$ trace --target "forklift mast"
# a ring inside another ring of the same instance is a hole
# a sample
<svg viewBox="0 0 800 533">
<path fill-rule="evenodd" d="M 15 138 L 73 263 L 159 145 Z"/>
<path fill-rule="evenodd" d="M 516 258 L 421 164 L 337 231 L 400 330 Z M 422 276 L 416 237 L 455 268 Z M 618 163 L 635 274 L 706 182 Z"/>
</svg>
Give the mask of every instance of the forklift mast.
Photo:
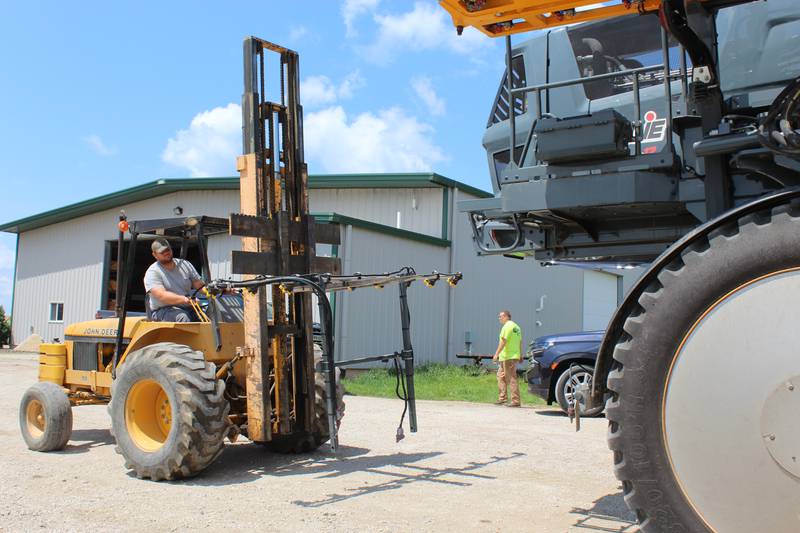
<svg viewBox="0 0 800 533">
<path fill-rule="evenodd" d="M 244 93 L 242 99 L 243 127 L 243 155 L 236 160 L 240 175 L 241 213 L 230 216 L 230 234 L 242 237 L 242 250 L 232 252 L 232 271 L 249 279 L 259 276 L 284 276 L 296 273 L 319 272 L 339 272 L 338 259 L 316 258 L 314 220 L 309 214 L 307 170 L 303 150 L 302 109 L 299 102 L 299 58 L 296 52 L 254 37 L 247 37 L 244 42 Z M 258 442 L 271 441 L 273 434 L 286 434 L 311 429 L 314 397 L 314 358 L 312 336 L 312 294 L 306 291 L 287 295 L 278 285 L 270 285 L 268 289 L 244 293 L 244 356 L 247 361 L 247 429 L 250 439 Z M 277 57 L 277 75 L 272 86 L 268 86 L 268 63 Z M 327 243 L 338 244 L 338 234 L 327 232 L 320 235 Z M 268 301 L 273 305 L 274 325 L 267 327 Z M 277 101 L 267 101 L 268 89 L 277 96 Z"/>
</svg>

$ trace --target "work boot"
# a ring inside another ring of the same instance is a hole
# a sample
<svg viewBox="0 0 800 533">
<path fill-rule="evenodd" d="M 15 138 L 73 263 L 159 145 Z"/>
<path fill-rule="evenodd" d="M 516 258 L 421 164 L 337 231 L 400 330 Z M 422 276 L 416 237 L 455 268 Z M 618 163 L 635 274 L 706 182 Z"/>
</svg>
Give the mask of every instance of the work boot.
<svg viewBox="0 0 800 533">
<path fill-rule="evenodd" d="M 513 404 L 508 404 L 507 407 L 517 408 L 521 407 L 521 404 L 519 403 L 511 403 Z"/>
<path fill-rule="evenodd" d="M 493 403 L 496 405 L 505 405 L 506 403 L 506 401 L 504 400 L 498 400 Z"/>
</svg>

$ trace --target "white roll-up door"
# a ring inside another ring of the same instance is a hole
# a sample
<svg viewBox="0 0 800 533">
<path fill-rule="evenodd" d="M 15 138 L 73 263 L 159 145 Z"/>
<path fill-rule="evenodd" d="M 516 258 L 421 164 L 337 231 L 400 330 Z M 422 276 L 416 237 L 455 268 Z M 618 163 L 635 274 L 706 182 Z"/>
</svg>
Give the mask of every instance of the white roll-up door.
<svg viewBox="0 0 800 533">
<path fill-rule="evenodd" d="M 587 270 L 584 273 L 583 308 L 583 330 L 600 330 L 606 327 L 617 306 L 617 297 L 618 293 L 617 282 L 618 276 L 604 272 Z"/>
</svg>

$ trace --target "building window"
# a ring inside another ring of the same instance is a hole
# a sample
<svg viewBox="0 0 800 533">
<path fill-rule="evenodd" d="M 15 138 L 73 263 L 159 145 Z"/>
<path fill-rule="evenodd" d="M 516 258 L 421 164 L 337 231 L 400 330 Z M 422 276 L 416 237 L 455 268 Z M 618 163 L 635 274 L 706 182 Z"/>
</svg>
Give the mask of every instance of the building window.
<svg viewBox="0 0 800 533">
<path fill-rule="evenodd" d="M 49 322 L 63 322 L 63 310 L 64 304 L 60 302 L 51 302 L 49 310 Z"/>
</svg>

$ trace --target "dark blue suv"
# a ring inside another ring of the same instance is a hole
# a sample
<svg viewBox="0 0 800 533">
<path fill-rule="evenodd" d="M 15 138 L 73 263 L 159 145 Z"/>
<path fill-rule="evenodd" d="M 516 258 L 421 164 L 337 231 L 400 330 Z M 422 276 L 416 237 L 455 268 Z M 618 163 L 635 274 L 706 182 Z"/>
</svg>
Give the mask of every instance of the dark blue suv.
<svg viewBox="0 0 800 533">
<path fill-rule="evenodd" d="M 600 330 L 543 336 L 536 339 L 529 345 L 528 355 L 530 366 L 526 373 L 526 379 L 529 391 L 545 399 L 549 405 L 557 402 L 565 413 L 575 390 L 584 383 L 590 386 L 599 346 L 605 331 Z M 589 410 L 582 408 L 580 413 L 584 416 L 596 416 L 602 413 L 604 407 L 602 404 Z"/>
</svg>

